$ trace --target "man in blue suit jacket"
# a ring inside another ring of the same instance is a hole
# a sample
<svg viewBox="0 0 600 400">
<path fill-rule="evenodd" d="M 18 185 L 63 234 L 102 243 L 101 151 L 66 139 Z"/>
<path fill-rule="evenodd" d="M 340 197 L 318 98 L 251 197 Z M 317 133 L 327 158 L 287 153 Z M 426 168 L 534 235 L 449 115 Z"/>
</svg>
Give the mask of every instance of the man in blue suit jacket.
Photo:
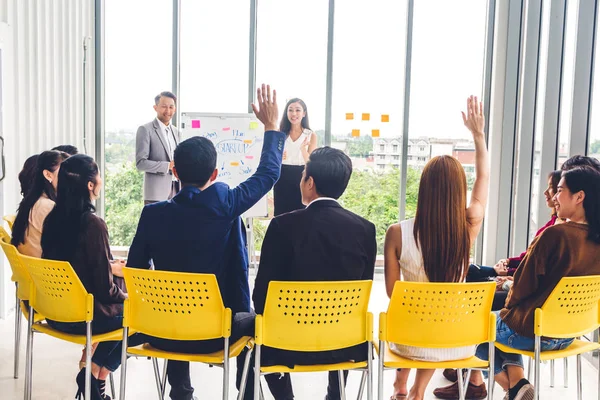
<svg viewBox="0 0 600 400">
<path fill-rule="evenodd" d="M 277 131 L 278 113 L 275 91 L 271 97 L 270 87 L 263 85 L 262 90 L 258 89 L 258 106 L 252 105 L 256 115 L 266 128 L 260 162 L 255 174 L 233 189 L 221 182 L 215 182 L 218 172 L 216 168 L 217 155 L 214 145 L 207 138 L 193 137 L 183 142 L 175 149 L 173 172 L 182 184 L 183 188 L 173 199 L 149 205 L 144 208 L 129 252 L 127 267 L 149 268 L 152 260 L 155 270 L 216 274 L 225 306 L 230 308 L 234 314 L 231 337 L 231 344 L 244 335 L 253 336 L 254 315 L 251 311 L 248 277 L 248 256 L 246 248 L 246 234 L 240 215 L 257 203 L 273 186 L 279 177 L 285 138 L 285 134 Z M 189 362 L 169 361 L 167 373 L 171 387 L 170 397 L 175 400 L 191 400 L 193 395 L 189 374 Z M 217 351 L 223 348 L 223 340 L 180 342 L 151 338 L 150 342 L 153 346 L 166 350 L 192 353 Z M 243 360 L 244 352 L 238 359 L 238 386 Z M 248 387 L 246 391 L 247 398 L 251 398 L 252 388 Z"/>
</svg>

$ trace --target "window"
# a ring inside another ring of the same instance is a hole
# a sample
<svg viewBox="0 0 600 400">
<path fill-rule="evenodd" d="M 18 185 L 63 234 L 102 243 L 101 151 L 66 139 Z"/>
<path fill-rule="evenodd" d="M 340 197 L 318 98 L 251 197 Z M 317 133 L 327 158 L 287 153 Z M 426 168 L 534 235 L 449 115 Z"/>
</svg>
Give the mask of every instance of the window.
<svg viewBox="0 0 600 400">
<path fill-rule="evenodd" d="M 381 152 L 385 152 L 385 145 L 383 144 L 380 145 L 380 150 Z"/>
<path fill-rule="evenodd" d="M 135 168 L 135 135 L 137 127 L 153 120 L 156 116 L 153 106 L 155 96 L 162 91 L 172 91 L 172 0 L 133 0 L 127 1 L 107 0 L 105 6 L 105 97 L 110 100 L 105 102 L 105 158 L 106 172 L 105 179 L 106 219 L 112 246 L 129 246 L 132 241 L 143 205 L 142 176 Z M 131 18 L 139 14 L 143 10 L 143 18 Z M 132 43 L 136 45 L 132 52 Z"/>
<path fill-rule="evenodd" d="M 400 156 L 398 155 L 393 155 L 393 160 L 397 161 L 398 159 L 399 161 Z"/>
<path fill-rule="evenodd" d="M 419 149 L 420 152 L 424 152 L 425 151 L 425 147 L 424 146 L 420 146 Z"/>
<path fill-rule="evenodd" d="M 596 33 L 595 48 L 596 60 L 594 64 L 594 74 L 592 94 L 591 119 L 591 128 L 589 131 L 588 146 L 588 155 L 596 158 L 600 160 L 600 61 L 598 60 L 598 56 L 600 49 L 600 39 L 598 29 Z"/>
<path fill-rule="evenodd" d="M 398 145 L 393 145 L 393 152 L 396 153 L 398 152 Z"/>
<path fill-rule="evenodd" d="M 386 156 L 385 158 L 385 155 L 380 155 L 380 160 L 385 160 Z"/>
</svg>

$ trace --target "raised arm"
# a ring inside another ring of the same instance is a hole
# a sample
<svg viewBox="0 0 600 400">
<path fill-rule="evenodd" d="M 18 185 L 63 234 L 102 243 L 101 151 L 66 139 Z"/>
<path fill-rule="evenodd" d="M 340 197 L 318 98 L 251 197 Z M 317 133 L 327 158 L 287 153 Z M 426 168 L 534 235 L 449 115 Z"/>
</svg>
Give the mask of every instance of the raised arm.
<svg viewBox="0 0 600 400">
<path fill-rule="evenodd" d="M 475 146 L 475 168 L 476 176 L 471 196 L 470 203 L 467 208 L 467 220 L 472 243 L 479 233 L 483 220 L 488 199 L 489 179 L 489 159 L 484 134 L 485 118 L 483 114 L 483 104 L 474 96 L 470 96 L 467 101 L 467 115 L 462 111 L 463 122 L 472 134 Z"/>
<path fill-rule="evenodd" d="M 256 171 L 253 175 L 229 192 L 228 211 L 232 217 L 240 215 L 249 209 L 270 191 L 279 178 L 285 139 L 285 135 L 277 130 L 278 110 L 275 91 L 271 94 L 270 86 L 264 84 L 257 90 L 258 104 L 251 104 L 257 118 L 265 125 L 265 136 L 260 161 Z"/>
<path fill-rule="evenodd" d="M 304 161 L 307 162 L 311 153 L 317 148 L 317 143 L 318 139 L 316 134 L 313 131 L 310 136 L 306 138 L 301 147 L 301 150 Z"/>
</svg>

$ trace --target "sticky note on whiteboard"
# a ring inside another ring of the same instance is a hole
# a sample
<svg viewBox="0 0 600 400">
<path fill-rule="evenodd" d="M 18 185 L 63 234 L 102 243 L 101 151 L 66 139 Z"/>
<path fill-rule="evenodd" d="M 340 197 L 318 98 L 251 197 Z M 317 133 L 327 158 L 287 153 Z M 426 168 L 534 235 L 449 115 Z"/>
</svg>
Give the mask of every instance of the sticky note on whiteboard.
<svg viewBox="0 0 600 400">
<path fill-rule="evenodd" d="M 352 132 L 352 136 L 355 137 L 359 137 L 360 135 L 360 130 L 358 129 L 353 129 Z"/>
<path fill-rule="evenodd" d="M 372 137 L 379 137 L 380 135 L 380 130 L 378 129 L 372 129 Z"/>
<path fill-rule="evenodd" d="M 224 131 L 228 131 L 232 128 L 229 127 L 225 127 L 221 129 Z"/>
<path fill-rule="evenodd" d="M 368 113 L 362 113 L 362 120 L 365 121 L 369 121 L 370 119 L 370 114 Z"/>
<path fill-rule="evenodd" d="M 352 113 L 346 113 L 346 120 L 353 120 L 354 118 L 354 114 Z"/>
<path fill-rule="evenodd" d="M 389 115 L 385 114 L 382 114 L 381 117 L 381 122 L 389 122 Z"/>
<path fill-rule="evenodd" d="M 244 140 L 243 142 L 246 144 L 252 144 L 252 140 Z"/>
<path fill-rule="evenodd" d="M 241 164 L 238 162 L 230 162 L 230 165 L 233 166 L 238 166 Z"/>
<path fill-rule="evenodd" d="M 253 130 L 254 129 L 258 129 L 259 125 L 259 123 L 255 121 L 251 121 L 250 124 L 249 129 Z"/>
<path fill-rule="evenodd" d="M 201 124 L 200 120 L 193 120 L 191 121 L 192 127 L 193 129 L 197 129 L 201 128 Z"/>
</svg>

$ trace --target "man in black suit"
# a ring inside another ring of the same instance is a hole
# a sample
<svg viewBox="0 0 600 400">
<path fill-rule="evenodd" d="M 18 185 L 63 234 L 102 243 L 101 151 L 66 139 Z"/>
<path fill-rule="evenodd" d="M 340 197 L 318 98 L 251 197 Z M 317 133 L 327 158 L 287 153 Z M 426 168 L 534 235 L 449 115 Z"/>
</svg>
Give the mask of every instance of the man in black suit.
<svg viewBox="0 0 600 400">
<path fill-rule="evenodd" d="M 260 264 L 253 294 L 254 307 L 257 313 L 263 313 L 269 281 L 333 281 L 373 279 L 375 261 L 377 252 L 375 224 L 343 208 L 337 201 L 347 187 L 352 171 L 351 159 L 340 150 L 326 147 L 313 150 L 305 167 L 300 184 L 304 209 L 281 215 L 271 221 L 262 246 Z M 367 343 L 337 351 L 308 353 L 262 348 L 261 365 L 303 365 L 336 363 L 352 360 L 361 361 L 367 359 Z M 268 379 L 269 387 L 276 400 L 289 400 L 294 398 L 289 374 L 285 374 L 280 380 Z M 340 399 L 338 375 L 335 371 L 329 373 L 327 400 Z"/>
</svg>

